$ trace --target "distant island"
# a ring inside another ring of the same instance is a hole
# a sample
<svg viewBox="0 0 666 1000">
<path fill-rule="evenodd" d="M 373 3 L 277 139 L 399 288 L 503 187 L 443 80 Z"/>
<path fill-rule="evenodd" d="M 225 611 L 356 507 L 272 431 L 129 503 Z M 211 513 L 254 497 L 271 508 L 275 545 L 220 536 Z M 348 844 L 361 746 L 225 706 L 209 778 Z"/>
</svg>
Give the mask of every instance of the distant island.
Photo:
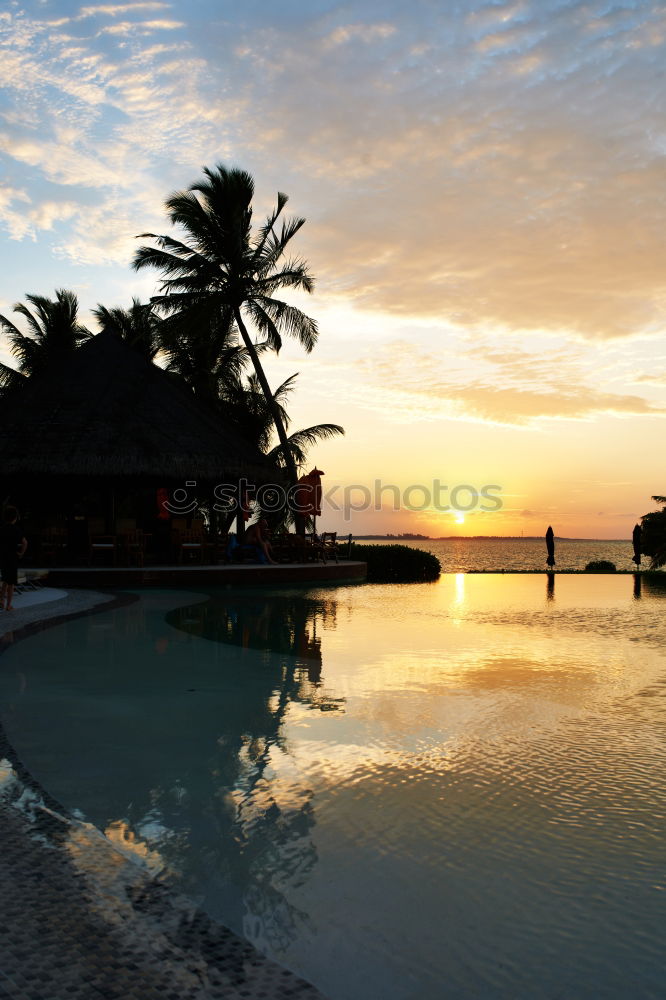
<svg viewBox="0 0 666 1000">
<path fill-rule="evenodd" d="M 406 533 L 402 534 L 380 534 L 354 535 L 354 538 L 358 540 L 375 540 L 379 539 L 406 540 L 432 540 L 431 536 L 427 536 L 422 534 Z"/>
</svg>

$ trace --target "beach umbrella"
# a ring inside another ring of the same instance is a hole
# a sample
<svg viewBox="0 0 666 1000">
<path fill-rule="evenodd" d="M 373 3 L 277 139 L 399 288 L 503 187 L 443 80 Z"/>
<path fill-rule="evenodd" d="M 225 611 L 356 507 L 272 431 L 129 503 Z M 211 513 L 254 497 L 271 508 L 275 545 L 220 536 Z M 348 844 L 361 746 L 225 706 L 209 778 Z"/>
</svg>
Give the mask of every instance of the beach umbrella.
<svg viewBox="0 0 666 1000">
<path fill-rule="evenodd" d="M 636 524 L 633 530 L 632 538 L 634 554 L 632 560 L 637 566 L 640 566 L 641 560 L 641 545 L 642 529 L 640 524 Z"/>
<path fill-rule="evenodd" d="M 554 540 L 554 535 L 552 527 L 549 526 L 546 533 L 547 559 L 546 561 L 548 566 L 552 568 L 555 564 L 554 549 L 555 549 Z"/>
<path fill-rule="evenodd" d="M 299 479 L 294 494 L 294 502 L 296 513 L 313 518 L 313 530 L 316 517 L 321 514 L 321 477 L 324 472 L 315 468 Z"/>
</svg>

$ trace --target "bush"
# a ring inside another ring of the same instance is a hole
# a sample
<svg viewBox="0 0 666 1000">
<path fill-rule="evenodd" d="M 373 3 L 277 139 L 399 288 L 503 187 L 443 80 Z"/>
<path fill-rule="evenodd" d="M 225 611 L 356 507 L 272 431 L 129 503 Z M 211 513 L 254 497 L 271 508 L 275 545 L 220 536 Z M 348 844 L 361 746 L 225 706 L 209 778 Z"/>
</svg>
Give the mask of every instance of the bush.
<svg viewBox="0 0 666 1000">
<path fill-rule="evenodd" d="M 616 568 L 615 564 L 607 560 L 596 560 L 588 563 L 585 568 L 585 572 L 615 572 Z"/>
<path fill-rule="evenodd" d="M 641 518 L 642 533 L 641 544 L 641 553 L 652 558 L 651 568 L 657 568 L 666 564 L 666 506 L 661 511 L 651 512 Z M 660 502 L 662 498 L 653 498 Z"/>
<path fill-rule="evenodd" d="M 433 581 L 439 578 L 441 571 L 441 566 L 437 557 L 428 552 L 402 545 L 363 545 L 354 543 L 351 547 L 350 559 L 365 561 L 368 567 L 367 576 L 368 582 L 393 582 L 400 583 Z"/>
</svg>

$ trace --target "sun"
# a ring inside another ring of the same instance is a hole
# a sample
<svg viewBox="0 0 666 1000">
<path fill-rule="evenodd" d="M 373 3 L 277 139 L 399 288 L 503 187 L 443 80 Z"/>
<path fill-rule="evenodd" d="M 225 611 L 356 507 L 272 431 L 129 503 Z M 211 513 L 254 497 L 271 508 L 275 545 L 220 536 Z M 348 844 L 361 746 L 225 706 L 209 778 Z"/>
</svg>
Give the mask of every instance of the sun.
<svg viewBox="0 0 666 1000">
<path fill-rule="evenodd" d="M 463 524 L 465 523 L 465 519 L 464 514 L 460 513 L 457 513 L 455 519 L 455 523 L 458 524 Z"/>
</svg>

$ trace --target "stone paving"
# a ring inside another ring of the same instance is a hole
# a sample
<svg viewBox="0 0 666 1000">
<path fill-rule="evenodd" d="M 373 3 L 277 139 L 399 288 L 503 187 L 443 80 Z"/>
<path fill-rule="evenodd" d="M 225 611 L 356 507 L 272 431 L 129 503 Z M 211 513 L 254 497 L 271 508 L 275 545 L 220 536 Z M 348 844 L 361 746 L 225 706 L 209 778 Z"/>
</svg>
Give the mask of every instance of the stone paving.
<svg viewBox="0 0 666 1000">
<path fill-rule="evenodd" d="M 251 944 L 211 920 L 192 903 L 166 887 L 141 864 L 112 845 L 97 828 L 69 816 L 26 772 L 0 727 L 0 1000 L 112 1000 L 324 1000 L 321 994 L 308 983 L 259 954 Z M 17 602 L 14 613 L 0 613 L 1 642 L 5 645 L 56 619 L 78 615 L 106 602 L 117 603 L 112 595 L 85 592 L 54 596 L 46 603 Z"/>
</svg>

